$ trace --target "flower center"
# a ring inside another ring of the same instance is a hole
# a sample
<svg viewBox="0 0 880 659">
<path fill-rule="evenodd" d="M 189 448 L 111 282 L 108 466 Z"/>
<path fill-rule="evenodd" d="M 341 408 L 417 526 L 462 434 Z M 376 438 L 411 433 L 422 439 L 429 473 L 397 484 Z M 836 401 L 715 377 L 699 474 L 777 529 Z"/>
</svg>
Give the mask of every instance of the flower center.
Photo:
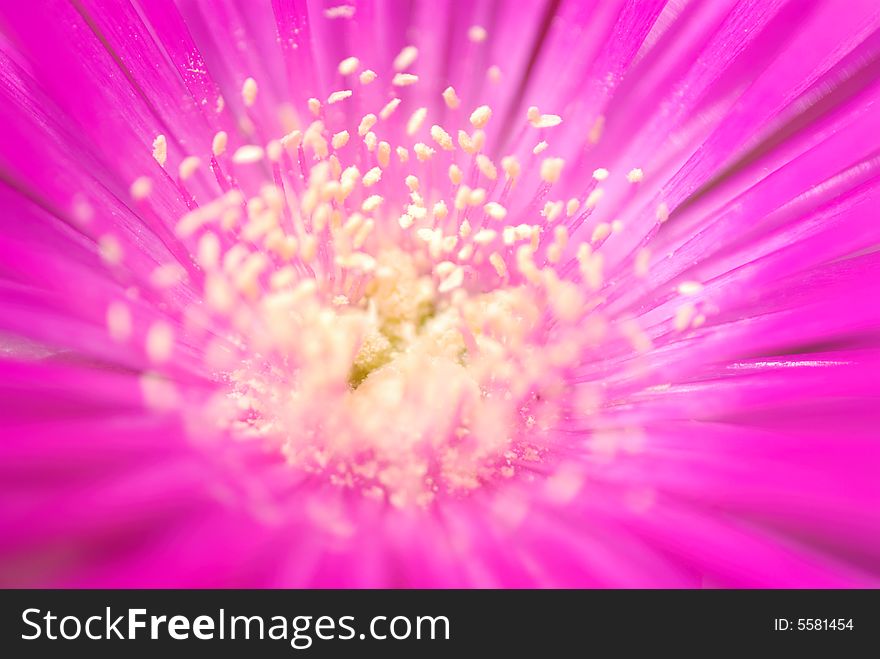
<svg viewBox="0 0 880 659">
<path fill-rule="evenodd" d="M 564 421 L 574 385 L 571 371 L 601 338 L 606 326 L 591 310 L 602 301 L 593 294 L 603 286 L 602 244 L 620 223 L 598 222 L 589 241 L 573 246 L 568 237 L 596 209 L 608 171 L 598 169 L 579 195 L 565 200 L 551 195 L 566 163 L 559 157 L 545 157 L 546 139 L 526 150 L 493 161 L 485 144 L 492 110 L 487 104 L 460 114 L 461 102 L 452 86 L 441 93 L 444 126 L 428 123 L 429 108 L 413 108 L 403 123 L 391 119 L 402 103 L 398 89 L 418 83 L 418 76 L 404 72 L 418 55 L 411 46 L 395 60 L 389 97 L 373 94 L 377 74 L 366 68 L 357 77 L 364 101 L 379 108 L 358 118 L 344 109 L 355 92 L 348 88 L 289 112 L 289 133 L 263 146 L 245 143 L 231 150 L 231 137 L 221 130 L 213 139 L 211 169 L 226 194 L 189 212 L 176 224 L 176 236 L 191 248 L 204 280 L 202 305 L 193 305 L 185 326 L 207 328 L 210 337 L 204 358 L 223 384 L 222 405 L 210 406 L 210 422 L 238 438 L 259 438 L 276 446 L 294 468 L 397 505 L 428 505 L 438 496 L 462 495 L 499 480 L 527 476 L 552 448 L 551 430 Z M 147 336 L 147 351 L 154 363 L 169 359 L 173 337 L 169 325 L 158 323 Z M 544 132 L 561 124 L 561 117 L 528 109 L 528 129 Z M 127 335 L 125 310 L 114 308 L 107 318 L 111 335 Z M 339 74 L 351 82 L 362 64 L 350 57 L 339 64 Z M 190 156 L 179 165 L 182 190 L 200 162 Z M 257 103 L 257 84 L 249 77 L 241 92 L 246 108 Z M 136 200 L 150 196 L 149 180 L 139 179 L 131 188 Z M 152 146 L 157 160 L 164 167 L 168 147 L 161 135 Z M 156 280 L 169 281 L 175 273 L 162 271 Z M 242 134 L 254 137 L 254 125 L 245 124 Z"/>
<path fill-rule="evenodd" d="M 345 294 L 324 295 L 313 285 L 300 285 L 290 297 L 269 300 L 264 327 L 274 334 L 269 346 L 288 341 L 285 360 L 250 359 L 229 373 L 230 394 L 239 412 L 229 422 L 230 431 L 241 437 L 264 437 L 277 444 L 292 466 L 325 476 L 336 485 L 358 489 L 369 496 L 386 497 L 393 505 L 428 504 L 439 494 L 463 494 L 493 480 L 513 478 L 522 463 L 540 461 L 543 451 L 535 436 L 536 417 L 552 412 L 540 394 L 555 385 L 553 375 L 565 357 L 551 352 L 560 342 L 538 342 L 543 306 L 535 291 L 525 286 L 499 286 L 487 292 L 442 292 L 421 258 L 396 248 L 377 253 L 375 269 L 362 285 L 363 295 L 354 303 Z"/>
<path fill-rule="evenodd" d="M 465 349 L 459 335 L 449 325 L 452 320 L 448 306 L 444 304 L 442 310 L 437 307 L 441 304 L 430 274 L 420 274 L 412 257 L 405 252 L 396 250 L 383 253 L 378 260 L 379 273 L 367 284 L 364 301 L 368 316 L 367 327 L 351 369 L 350 383 L 355 389 L 368 377 L 377 371 L 385 370 L 394 362 L 397 366 L 407 353 L 431 353 L 458 361 Z M 444 342 L 443 328 L 453 331 L 448 347 Z"/>
</svg>

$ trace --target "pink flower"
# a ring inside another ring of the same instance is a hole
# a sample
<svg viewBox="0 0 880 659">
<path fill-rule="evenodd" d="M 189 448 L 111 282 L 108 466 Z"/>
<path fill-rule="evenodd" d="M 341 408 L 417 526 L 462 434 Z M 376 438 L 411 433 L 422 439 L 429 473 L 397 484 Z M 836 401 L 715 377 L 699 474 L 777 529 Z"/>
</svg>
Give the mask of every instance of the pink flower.
<svg viewBox="0 0 880 659">
<path fill-rule="evenodd" d="M 2 18 L 0 100 L 0 347 L 0 583 L 11 585 L 119 586 L 862 587 L 880 584 L 880 331 L 878 185 L 880 21 L 875 2 L 673 2 L 622 0 L 543 2 L 196 2 L 83 0 L 76 3 L 19 3 Z"/>
</svg>

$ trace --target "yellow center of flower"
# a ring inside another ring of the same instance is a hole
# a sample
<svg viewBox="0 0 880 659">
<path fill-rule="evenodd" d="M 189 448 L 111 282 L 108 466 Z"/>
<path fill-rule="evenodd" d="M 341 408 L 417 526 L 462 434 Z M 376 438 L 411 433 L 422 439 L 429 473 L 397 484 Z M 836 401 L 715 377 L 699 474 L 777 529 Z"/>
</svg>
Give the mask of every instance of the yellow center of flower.
<svg viewBox="0 0 880 659">
<path fill-rule="evenodd" d="M 324 295 L 313 284 L 302 284 L 283 294 L 269 294 L 260 300 L 259 326 L 268 333 L 266 347 L 286 354 L 287 360 L 250 359 L 227 374 L 230 382 L 228 428 L 238 437 L 261 437 L 276 443 L 293 466 L 325 476 L 334 484 L 358 489 L 370 496 L 385 497 L 394 505 L 428 504 L 439 494 L 462 494 L 494 480 L 514 477 L 520 463 L 539 460 L 542 452 L 533 434 L 538 416 L 546 423 L 558 411 L 540 397 L 543 389 L 561 384 L 550 377 L 578 348 L 572 336 L 547 343 L 532 341 L 532 333 L 539 330 L 543 307 L 536 290 L 526 286 L 500 286 L 488 292 L 443 294 L 426 267 L 428 262 L 396 248 L 377 253 L 375 269 L 363 285 L 363 296 L 355 303 L 342 294 Z"/>
<path fill-rule="evenodd" d="M 344 110 L 363 89 L 373 90 L 378 75 L 352 56 L 339 62 L 338 73 L 355 86 L 282 112 L 289 133 L 261 146 L 218 131 L 210 146 L 213 172 L 228 192 L 182 216 L 174 229 L 204 275 L 200 303 L 188 306 L 182 326 L 208 345 L 203 358 L 223 387 L 205 414 L 210 425 L 237 438 L 257 438 L 275 445 L 295 469 L 398 505 L 426 505 L 439 496 L 464 494 L 486 484 L 524 474 L 547 454 L 549 431 L 564 421 L 574 385 L 569 373 L 603 337 L 605 323 L 594 313 L 604 281 L 602 243 L 623 226 L 618 222 L 597 222 L 588 240 L 571 245 L 569 229 L 582 223 L 599 203 L 608 170 L 598 168 L 581 196 L 561 200 L 551 195 L 566 165 L 562 158 L 540 155 L 550 147 L 544 138 L 530 152 L 536 160 L 524 168 L 515 154 L 490 159 L 485 131 L 494 114 L 489 104 L 459 113 L 462 102 L 452 86 L 442 92 L 444 128 L 426 107 L 410 108 L 402 123 L 390 121 L 404 103 L 398 89 L 419 83 L 419 77 L 406 71 L 418 57 L 417 47 L 406 47 L 395 59 L 388 97 L 358 120 Z M 158 369 L 173 359 L 176 338 L 169 323 L 156 320 L 147 332 L 145 351 Z M 126 306 L 118 302 L 108 310 L 108 329 L 116 341 L 130 340 L 133 322 Z M 525 120 L 542 135 L 562 123 L 562 117 L 530 107 Z M 173 288 L 184 278 L 180 266 L 165 264 L 154 273 L 156 288 Z M 179 183 L 183 189 L 201 166 L 200 158 L 189 155 L 178 163 Z M 240 90 L 246 108 L 259 103 L 258 82 L 248 77 Z M 144 176 L 132 184 L 132 197 L 146 204 L 153 186 Z M 154 158 L 164 168 L 169 160 L 168 142 L 160 135 L 152 145 Z M 637 327 L 625 327 L 634 345 L 648 341 Z M 256 128 L 245 118 L 240 135 L 254 137 Z M 640 254 L 636 273 L 646 270 L 648 254 Z M 630 183 L 641 181 L 642 170 L 630 171 Z M 474 44 L 485 39 L 485 31 L 476 30 Z M 161 393 L 151 380 L 151 398 Z M 491 66 L 490 82 L 501 73 Z"/>
</svg>

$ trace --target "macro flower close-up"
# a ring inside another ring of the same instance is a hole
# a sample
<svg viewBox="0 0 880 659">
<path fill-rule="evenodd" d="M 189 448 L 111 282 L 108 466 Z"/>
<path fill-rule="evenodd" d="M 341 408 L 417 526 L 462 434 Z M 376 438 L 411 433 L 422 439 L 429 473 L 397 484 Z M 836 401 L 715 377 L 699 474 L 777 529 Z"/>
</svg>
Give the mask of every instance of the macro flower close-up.
<svg viewBox="0 0 880 659">
<path fill-rule="evenodd" d="M 69 587 L 866 588 L 880 585 L 880 11 L 877 0 L 38 0 L 4 4 L 0 30 L 0 585 Z"/>
</svg>

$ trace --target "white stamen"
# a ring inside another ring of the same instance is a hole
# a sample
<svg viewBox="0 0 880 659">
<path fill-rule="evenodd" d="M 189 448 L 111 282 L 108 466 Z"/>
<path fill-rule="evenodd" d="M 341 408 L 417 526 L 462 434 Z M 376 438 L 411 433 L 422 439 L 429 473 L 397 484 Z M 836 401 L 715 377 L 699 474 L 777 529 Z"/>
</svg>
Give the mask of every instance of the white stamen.
<svg viewBox="0 0 880 659">
<path fill-rule="evenodd" d="M 628 172 L 626 176 L 628 181 L 629 182 L 634 184 L 642 181 L 644 177 L 643 169 L 638 168 L 634 168 Z"/>
<path fill-rule="evenodd" d="M 350 19 L 354 17 L 356 11 L 356 7 L 351 5 L 338 5 L 340 6 L 331 7 L 324 10 L 324 16 L 329 19 Z"/>
<path fill-rule="evenodd" d="M 412 65 L 418 57 L 418 49 L 414 46 L 409 45 L 403 48 L 393 61 L 393 67 L 395 71 L 403 71 Z"/>
<path fill-rule="evenodd" d="M 658 206 L 656 210 L 656 218 L 659 223 L 663 223 L 667 221 L 670 216 L 670 212 L 668 206 L 665 202 L 661 202 Z"/>
<path fill-rule="evenodd" d="M 423 107 L 420 107 L 413 112 L 408 121 L 406 127 L 407 135 L 412 136 L 420 129 L 427 115 L 427 108 Z"/>
<path fill-rule="evenodd" d="M 493 252 L 489 257 L 490 264 L 492 265 L 499 277 L 504 278 L 507 274 L 507 269 L 506 264 L 502 256 L 497 252 Z"/>
<path fill-rule="evenodd" d="M 254 105 L 258 91 L 258 87 L 256 82 L 253 77 L 248 77 L 244 82 L 242 86 L 241 93 L 244 104 L 249 107 Z"/>
<path fill-rule="evenodd" d="M 481 173 L 489 179 L 493 181 L 497 179 L 497 169 L 492 160 L 483 154 L 478 154 L 476 157 L 476 163 Z"/>
<path fill-rule="evenodd" d="M 424 162 L 430 159 L 434 155 L 435 151 L 434 149 L 428 146 L 423 143 L 416 143 L 413 148 L 419 161 Z"/>
<path fill-rule="evenodd" d="M 604 256 L 600 253 L 590 253 L 588 244 L 582 244 L 579 249 L 578 257 L 581 273 L 587 283 L 592 290 L 599 290 L 602 286 L 604 279 L 603 269 L 604 265 Z"/>
<path fill-rule="evenodd" d="M 132 329 L 132 318 L 128 306 L 121 302 L 111 302 L 106 311 L 106 325 L 110 336 L 113 341 L 120 343 L 124 343 L 131 337 Z"/>
<path fill-rule="evenodd" d="M 377 150 L 377 159 L 381 167 L 385 168 L 389 167 L 391 150 L 390 144 L 386 141 L 383 141 L 379 143 Z"/>
<path fill-rule="evenodd" d="M 279 163 L 283 154 L 283 146 L 279 140 L 271 140 L 266 146 L 266 157 L 273 163 Z"/>
<path fill-rule="evenodd" d="M 562 123 L 562 119 L 559 115 L 551 114 L 541 114 L 538 108 L 532 105 L 528 110 L 527 115 L 530 124 L 535 128 L 541 129 L 553 127 L 560 125 Z"/>
<path fill-rule="evenodd" d="M 450 151 L 454 150 L 454 144 L 451 136 L 440 126 L 435 124 L 431 126 L 430 133 L 432 138 L 443 150 Z"/>
<path fill-rule="evenodd" d="M 588 141 L 592 144 L 596 144 L 600 141 L 604 131 L 605 121 L 605 117 L 601 115 L 595 119 L 595 121 L 588 134 Z"/>
<path fill-rule="evenodd" d="M 154 363 L 160 364 L 168 361 L 172 355 L 174 344 L 174 334 L 172 326 L 164 321 L 155 321 L 149 327 L 146 338 L 145 347 L 148 358 Z"/>
<path fill-rule="evenodd" d="M 339 90 L 331 93 L 328 98 L 327 102 L 329 106 L 330 105 L 340 102 L 352 96 L 352 90 Z"/>
<path fill-rule="evenodd" d="M 482 105 L 475 109 L 471 114 L 469 119 L 471 124 L 477 129 L 482 129 L 487 125 L 492 115 L 492 109 L 487 105 Z"/>
<path fill-rule="evenodd" d="M 168 263 L 157 267 L 150 273 L 150 282 L 155 288 L 164 289 L 170 288 L 181 282 L 186 276 L 185 270 L 178 263 Z"/>
<path fill-rule="evenodd" d="M 377 117 L 373 114 L 366 114 L 361 120 L 358 127 L 358 135 L 363 138 L 371 129 L 377 122 Z"/>
<path fill-rule="evenodd" d="M 585 202 L 585 208 L 589 209 L 597 207 L 596 206 L 604 195 L 604 188 L 596 188 L 590 192 Z"/>
<path fill-rule="evenodd" d="M 506 247 L 512 246 L 516 241 L 516 232 L 514 226 L 505 226 L 502 231 L 502 240 Z"/>
<path fill-rule="evenodd" d="M 258 162 L 263 159 L 265 153 L 263 148 L 257 145 L 244 145 L 236 150 L 232 157 L 232 161 L 237 164 L 250 164 Z"/>
<path fill-rule="evenodd" d="M 453 185 L 459 185 L 463 179 L 463 172 L 457 165 L 453 164 L 448 167 L 448 175 L 450 180 Z"/>
<path fill-rule="evenodd" d="M 490 202 L 484 205 L 484 210 L 492 219 L 499 220 L 503 220 L 507 214 L 507 210 L 500 204 L 496 202 Z"/>
<path fill-rule="evenodd" d="M 338 64 L 338 70 L 341 75 L 346 76 L 354 74 L 359 67 L 360 63 L 357 57 L 352 56 L 344 59 Z"/>
<path fill-rule="evenodd" d="M 458 142 L 462 149 L 466 152 L 470 154 L 476 153 L 471 138 L 465 130 L 459 130 L 457 136 Z"/>
<path fill-rule="evenodd" d="M 464 271 L 462 267 L 458 266 L 453 269 L 440 283 L 437 290 L 441 294 L 449 292 L 461 286 L 464 280 Z"/>
<path fill-rule="evenodd" d="M 371 212 L 375 210 L 383 203 L 384 199 L 382 196 L 377 194 L 369 197 L 364 201 L 361 207 L 362 211 L 367 212 Z"/>
<path fill-rule="evenodd" d="M 547 158 L 542 161 L 540 169 L 540 178 L 547 183 L 552 184 L 556 183 L 559 179 L 564 165 L 564 160 L 561 158 Z"/>
<path fill-rule="evenodd" d="M 160 134 L 154 139 L 152 146 L 152 155 L 159 165 L 164 168 L 167 160 L 167 141 L 164 135 Z"/>
<path fill-rule="evenodd" d="M 591 242 L 594 243 L 601 241 L 607 238 L 611 233 L 611 225 L 606 222 L 601 222 L 595 227 L 591 237 Z"/>
<path fill-rule="evenodd" d="M 487 33 L 486 29 L 481 26 L 477 25 L 472 25 L 468 30 L 468 38 L 471 42 L 476 43 L 481 43 L 485 41 L 487 37 Z"/>
<path fill-rule="evenodd" d="M 542 213 L 547 219 L 548 222 L 552 222 L 561 216 L 564 208 L 564 203 L 560 200 L 555 201 L 549 201 L 545 203 Z"/>
<path fill-rule="evenodd" d="M 71 208 L 72 217 L 79 225 L 84 227 L 90 225 L 94 218 L 95 214 L 95 209 L 86 197 L 80 193 L 76 193 L 72 199 Z"/>
<path fill-rule="evenodd" d="M 178 168 L 178 173 L 181 180 L 188 180 L 197 170 L 200 167 L 201 161 L 197 156 L 188 156 L 181 162 Z"/>
<path fill-rule="evenodd" d="M 397 98 L 393 98 L 380 110 L 379 117 L 383 120 L 387 120 L 401 103 L 401 99 Z"/>
<path fill-rule="evenodd" d="M 563 225 L 557 225 L 554 230 L 554 244 L 559 246 L 563 249 L 567 246 L 568 242 L 569 236 L 567 228 Z"/>
<path fill-rule="evenodd" d="M 331 141 L 333 148 L 337 150 L 343 148 L 348 142 L 350 138 L 350 135 L 347 130 L 343 130 L 333 135 Z"/>
<path fill-rule="evenodd" d="M 700 282 L 694 281 L 684 281 L 679 284 L 677 288 L 679 294 L 685 296 L 694 296 L 699 294 L 703 290 L 703 286 Z"/>
<path fill-rule="evenodd" d="M 454 270 L 456 266 L 454 262 L 448 261 L 443 261 L 436 264 L 434 267 L 433 271 L 436 276 L 441 279 L 445 277 Z"/>
<path fill-rule="evenodd" d="M 302 131 L 298 130 L 294 130 L 282 137 L 280 141 L 283 147 L 290 151 L 296 151 L 301 143 L 302 143 L 303 137 Z"/>
<path fill-rule="evenodd" d="M 417 75 L 405 73 L 398 73 L 394 75 L 392 81 L 392 85 L 399 87 L 403 87 L 412 85 L 417 83 L 419 79 Z"/>
<path fill-rule="evenodd" d="M 532 124 L 536 128 L 542 129 L 547 128 L 556 127 L 562 123 L 562 119 L 559 115 L 549 114 L 542 114 L 538 120 Z"/>
<path fill-rule="evenodd" d="M 521 167 L 518 159 L 514 156 L 506 156 L 502 158 L 501 164 L 507 179 L 512 181 L 518 178 L 521 171 Z"/>
<path fill-rule="evenodd" d="M 308 234 L 303 238 L 300 255 L 304 262 L 310 263 L 314 260 L 317 250 L 318 242 L 315 236 L 310 234 Z"/>
<path fill-rule="evenodd" d="M 449 86 L 444 90 L 442 94 L 444 101 L 448 108 L 453 109 L 457 109 L 460 105 L 460 100 L 457 95 L 453 87 Z"/>
<path fill-rule="evenodd" d="M 228 142 L 228 134 L 224 131 L 218 131 L 214 136 L 212 140 L 212 152 L 215 157 L 218 157 L 223 154 L 226 150 Z"/>
<path fill-rule="evenodd" d="M 470 191 L 467 203 L 471 206 L 477 206 L 481 205 L 485 201 L 486 195 L 485 189 L 481 188 L 477 188 Z"/>
<path fill-rule="evenodd" d="M 123 252 L 122 247 L 118 239 L 114 236 L 110 234 L 105 234 L 98 239 L 99 254 L 103 261 L 109 265 L 117 265 L 121 263 L 123 256 Z"/>
<path fill-rule="evenodd" d="M 218 237 L 215 233 L 207 232 L 200 237 L 197 247 L 196 261 L 204 270 L 209 271 L 214 270 L 218 267 L 221 250 L 221 245 Z"/>
<path fill-rule="evenodd" d="M 144 176 L 140 176 L 130 185 L 130 191 L 131 195 L 135 200 L 140 201 L 146 199 L 150 194 L 152 190 L 152 180 Z"/>
<path fill-rule="evenodd" d="M 371 187 L 380 181 L 382 176 L 382 169 L 379 167 L 374 167 L 365 174 L 364 175 L 362 180 L 365 187 Z"/>
<path fill-rule="evenodd" d="M 643 278 L 648 275 L 651 255 L 650 251 L 646 248 L 642 248 L 636 255 L 634 263 L 634 273 L 636 277 Z"/>
<path fill-rule="evenodd" d="M 674 327 L 678 332 L 687 329 L 696 314 L 696 309 L 694 305 L 688 302 L 678 307 L 676 310 L 673 322 Z"/>
<path fill-rule="evenodd" d="M 495 240 L 497 236 L 497 232 L 495 230 L 487 229 L 481 229 L 474 235 L 473 240 L 474 243 L 481 246 L 489 244 Z"/>
</svg>

